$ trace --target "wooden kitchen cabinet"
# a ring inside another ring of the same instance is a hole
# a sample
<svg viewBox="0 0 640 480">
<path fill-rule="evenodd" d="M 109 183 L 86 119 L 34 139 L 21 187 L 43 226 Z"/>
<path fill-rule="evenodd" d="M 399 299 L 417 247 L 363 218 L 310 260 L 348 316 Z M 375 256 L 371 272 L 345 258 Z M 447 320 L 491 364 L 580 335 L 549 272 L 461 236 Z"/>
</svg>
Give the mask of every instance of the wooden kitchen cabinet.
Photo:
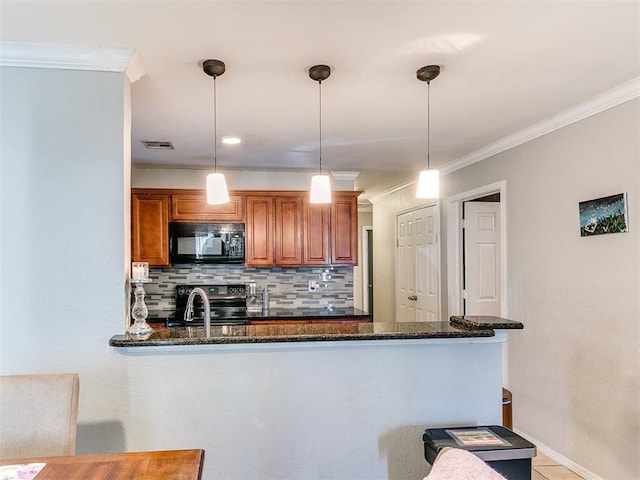
<svg viewBox="0 0 640 480">
<path fill-rule="evenodd" d="M 331 206 L 327 204 L 313 204 L 309 203 L 308 196 L 305 196 L 303 202 L 303 265 L 311 266 L 318 265 L 326 265 L 331 264 L 330 243 L 331 220 L 330 222 Z"/>
<path fill-rule="evenodd" d="M 172 195 L 172 221 L 189 222 L 243 222 L 245 215 L 245 201 L 244 195 L 230 194 L 230 202 L 220 205 L 209 205 L 206 200 L 206 194 L 201 191 L 196 191 L 187 193 L 177 193 Z"/>
<path fill-rule="evenodd" d="M 148 262 L 150 266 L 169 266 L 169 224 L 170 196 L 165 194 L 150 194 L 133 192 L 131 200 L 131 215 L 132 227 L 131 231 L 132 247 L 132 261 L 143 262 Z"/>
<path fill-rule="evenodd" d="M 245 231 L 246 255 L 245 261 L 247 266 L 270 266 L 274 265 L 274 225 L 275 221 L 274 210 L 274 197 L 270 196 L 246 196 L 246 217 L 245 221 L 246 225 Z"/>
<path fill-rule="evenodd" d="M 230 194 L 230 202 L 223 205 L 207 205 L 205 192 L 200 190 L 160 189 L 132 189 L 132 261 L 146 261 L 152 266 L 169 266 L 169 223 L 173 221 L 184 222 L 245 222 L 246 265 L 255 267 L 284 266 L 357 265 L 358 255 L 357 197 L 360 192 L 348 191 L 334 191 L 332 205 L 313 205 L 308 202 L 308 191 L 235 191 Z"/>
<path fill-rule="evenodd" d="M 357 227 L 358 223 L 357 214 L 357 196 L 359 192 L 333 192 L 333 200 L 331 206 L 331 263 L 335 265 L 357 265 L 358 261 L 358 235 Z"/>
<path fill-rule="evenodd" d="M 299 194 L 284 194 L 272 196 L 247 196 L 246 233 L 246 265 L 251 266 L 301 266 L 303 261 L 303 197 Z"/>
<path fill-rule="evenodd" d="M 276 265 L 283 266 L 302 266 L 303 258 L 303 200 L 302 196 L 297 195 L 295 196 L 277 196 L 274 198 L 275 204 L 275 238 L 274 242 L 275 252 L 274 260 Z"/>
</svg>

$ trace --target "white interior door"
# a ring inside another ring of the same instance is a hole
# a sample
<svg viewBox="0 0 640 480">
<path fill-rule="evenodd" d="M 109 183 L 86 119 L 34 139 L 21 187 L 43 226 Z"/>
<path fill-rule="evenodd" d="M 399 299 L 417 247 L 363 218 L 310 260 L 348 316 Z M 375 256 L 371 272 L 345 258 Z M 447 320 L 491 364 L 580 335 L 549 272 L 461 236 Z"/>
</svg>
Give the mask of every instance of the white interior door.
<svg viewBox="0 0 640 480">
<path fill-rule="evenodd" d="M 500 202 L 464 202 L 464 246 L 465 258 L 464 279 L 465 283 L 464 294 L 464 314 L 469 315 L 486 315 L 501 316 L 501 310 L 500 219 Z"/>
<path fill-rule="evenodd" d="M 438 238 L 438 223 L 436 207 L 428 207 L 400 215 L 397 222 L 398 258 L 396 298 L 397 321 L 439 321 L 439 296 L 440 268 Z"/>
<path fill-rule="evenodd" d="M 396 279 L 396 321 L 406 322 L 415 321 L 415 302 L 413 298 L 415 294 L 415 254 L 413 236 L 413 218 L 412 211 L 398 216 L 397 221 L 397 236 L 398 254 L 397 259 L 398 263 Z"/>
<path fill-rule="evenodd" d="M 416 288 L 417 304 L 416 321 L 439 321 L 439 311 L 440 291 L 439 287 L 440 281 L 440 270 L 438 236 L 438 224 L 436 212 L 436 207 L 430 207 L 414 212 L 416 256 Z"/>
</svg>

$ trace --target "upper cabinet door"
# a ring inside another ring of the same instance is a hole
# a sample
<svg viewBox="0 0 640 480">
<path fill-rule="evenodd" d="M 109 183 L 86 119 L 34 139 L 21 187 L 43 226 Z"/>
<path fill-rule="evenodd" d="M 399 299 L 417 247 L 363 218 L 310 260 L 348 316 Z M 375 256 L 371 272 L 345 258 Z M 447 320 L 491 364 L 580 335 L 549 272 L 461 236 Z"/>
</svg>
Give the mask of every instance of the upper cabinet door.
<svg viewBox="0 0 640 480">
<path fill-rule="evenodd" d="M 303 255 L 303 245 L 302 241 L 303 235 L 303 202 L 301 196 L 275 196 L 275 264 L 286 266 L 298 266 L 302 265 Z"/>
<path fill-rule="evenodd" d="M 357 265 L 358 261 L 357 214 L 357 192 L 333 192 L 333 201 L 331 205 L 332 264 L 341 265 Z"/>
<path fill-rule="evenodd" d="M 228 203 L 219 205 L 209 205 L 206 200 L 206 195 L 203 191 L 202 193 L 180 193 L 172 195 L 172 217 L 173 221 L 204 222 L 210 221 L 217 222 L 243 222 L 245 213 L 244 195 L 230 195 L 230 200 Z"/>
<path fill-rule="evenodd" d="M 324 204 L 310 204 L 307 196 L 305 195 L 303 205 L 303 223 L 304 221 L 303 234 L 304 255 L 303 262 L 304 265 L 327 265 L 331 263 L 330 244 L 330 218 L 331 206 Z"/>
<path fill-rule="evenodd" d="M 274 197 L 270 196 L 246 196 L 246 203 L 247 212 L 246 219 L 246 266 L 270 266 L 274 265 Z"/>
<path fill-rule="evenodd" d="M 133 193 L 131 202 L 132 214 L 132 261 L 148 262 L 150 266 L 169 266 L 169 240 L 168 233 L 170 196 L 162 194 L 137 194 Z"/>
</svg>

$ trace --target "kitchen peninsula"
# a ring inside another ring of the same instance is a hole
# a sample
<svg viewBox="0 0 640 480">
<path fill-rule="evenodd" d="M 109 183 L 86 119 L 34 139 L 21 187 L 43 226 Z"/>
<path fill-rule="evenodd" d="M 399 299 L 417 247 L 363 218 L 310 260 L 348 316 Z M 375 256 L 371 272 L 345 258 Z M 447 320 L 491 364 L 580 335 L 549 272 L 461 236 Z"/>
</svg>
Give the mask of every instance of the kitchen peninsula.
<svg viewBox="0 0 640 480">
<path fill-rule="evenodd" d="M 256 321 L 249 325 L 215 325 L 211 327 L 210 335 L 206 336 L 204 327 L 158 328 L 148 338 L 132 335 L 114 335 L 109 342 L 112 347 L 166 347 L 184 345 L 211 345 L 298 342 L 321 342 L 389 340 L 466 339 L 494 337 L 496 332 L 491 328 L 508 329 L 522 329 L 522 323 L 495 317 L 452 317 L 451 322 L 409 322 L 391 323 L 373 322 L 361 323 L 338 321 L 333 323 L 306 321 L 273 324 L 267 321 Z"/>
<path fill-rule="evenodd" d="M 450 322 L 263 325 L 228 326 L 225 334 L 222 326 L 212 327 L 210 338 L 203 336 L 203 327 L 157 329 L 146 341 L 115 334 L 109 341 L 128 381 L 127 397 L 131 407 L 130 442 L 145 450 L 199 448 L 206 450 L 204 470 L 210 478 L 269 478 L 288 479 L 309 478 L 309 472 L 317 472 L 313 478 L 424 478 L 429 469 L 423 454 L 422 432 L 429 427 L 500 424 L 502 416 L 502 347 L 507 338 L 507 330 L 488 328 L 485 321 L 478 321 L 478 327 L 458 326 Z"/>
</svg>

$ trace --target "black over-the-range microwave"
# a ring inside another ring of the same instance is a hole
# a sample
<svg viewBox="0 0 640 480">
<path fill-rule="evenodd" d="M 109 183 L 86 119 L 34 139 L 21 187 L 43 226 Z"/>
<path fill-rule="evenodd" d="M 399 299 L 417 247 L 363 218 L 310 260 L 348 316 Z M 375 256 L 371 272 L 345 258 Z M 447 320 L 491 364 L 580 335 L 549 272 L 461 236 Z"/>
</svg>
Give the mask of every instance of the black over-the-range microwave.
<svg viewBox="0 0 640 480">
<path fill-rule="evenodd" d="M 170 227 L 169 237 L 170 260 L 172 264 L 205 263 L 211 264 L 218 263 L 244 263 L 245 257 L 245 226 L 241 223 L 187 223 L 171 222 Z"/>
</svg>

